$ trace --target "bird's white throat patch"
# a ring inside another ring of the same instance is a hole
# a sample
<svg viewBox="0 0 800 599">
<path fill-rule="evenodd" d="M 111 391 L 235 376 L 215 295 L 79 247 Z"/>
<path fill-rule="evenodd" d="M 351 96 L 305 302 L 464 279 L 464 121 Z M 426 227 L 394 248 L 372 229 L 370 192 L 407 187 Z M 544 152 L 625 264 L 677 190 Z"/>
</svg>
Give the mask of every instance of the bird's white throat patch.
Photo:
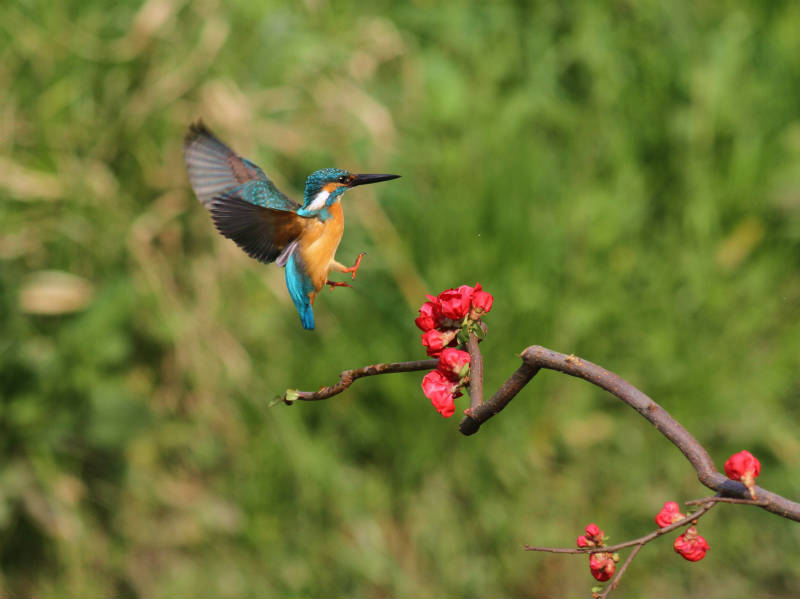
<svg viewBox="0 0 800 599">
<path fill-rule="evenodd" d="M 330 192 L 325 190 L 321 190 L 314 198 L 310 205 L 308 207 L 309 210 L 320 210 L 325 207 L 326 202 L 329 196 L 330 196 Z"/>
</svg>

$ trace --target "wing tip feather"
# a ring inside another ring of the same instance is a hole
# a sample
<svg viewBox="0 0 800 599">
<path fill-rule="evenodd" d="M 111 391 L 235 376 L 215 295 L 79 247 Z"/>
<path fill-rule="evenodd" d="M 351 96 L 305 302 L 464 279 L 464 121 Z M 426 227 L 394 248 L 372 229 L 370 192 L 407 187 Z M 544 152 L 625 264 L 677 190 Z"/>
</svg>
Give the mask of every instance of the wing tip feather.
<svg viewBox="0 0 800 599">
<path fill-rule="evenodd" d="M 184 138 L 184 149 L 188 148 L 199 139 L 205 137 L 217 139 L 201 118 L 199 118 L 190 124 L 187 132 Z"/>
</svg>

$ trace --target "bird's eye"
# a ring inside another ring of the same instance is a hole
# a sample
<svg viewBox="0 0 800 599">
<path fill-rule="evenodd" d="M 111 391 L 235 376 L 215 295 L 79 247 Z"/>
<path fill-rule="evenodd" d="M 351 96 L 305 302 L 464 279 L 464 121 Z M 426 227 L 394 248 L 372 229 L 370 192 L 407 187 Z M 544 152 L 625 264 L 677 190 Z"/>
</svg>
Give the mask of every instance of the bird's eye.
<svg viewBox="0 0 800 599">
<path fill-rule="evenodd" d="M 348 177 L 347 175 L 343 175 L 338 177 L 337 181 L 341 183 L 345 183 L 348 181 Z"/>
</svg>

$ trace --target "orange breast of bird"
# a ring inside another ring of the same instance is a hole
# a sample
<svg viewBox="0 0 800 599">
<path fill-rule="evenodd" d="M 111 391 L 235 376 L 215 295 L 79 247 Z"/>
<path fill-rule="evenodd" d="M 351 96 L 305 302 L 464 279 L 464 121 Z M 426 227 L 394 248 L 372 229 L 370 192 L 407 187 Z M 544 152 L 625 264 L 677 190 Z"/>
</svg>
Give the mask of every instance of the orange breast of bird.
<svg viewBox="0 0 800 599">
<path fill-rule="evenodd" d="M 315 218 L 309 219 L 299 240 L 299 248 L 300 256 L 314 287 L 318 291 L 325 285 L 330 268 L 330 263 L 333 259 L 340 243 L 343 233 L 343 213 L 341 202 L 337 201 L 329 207 L 331 217 L 324 221 Z"/>
</svg>

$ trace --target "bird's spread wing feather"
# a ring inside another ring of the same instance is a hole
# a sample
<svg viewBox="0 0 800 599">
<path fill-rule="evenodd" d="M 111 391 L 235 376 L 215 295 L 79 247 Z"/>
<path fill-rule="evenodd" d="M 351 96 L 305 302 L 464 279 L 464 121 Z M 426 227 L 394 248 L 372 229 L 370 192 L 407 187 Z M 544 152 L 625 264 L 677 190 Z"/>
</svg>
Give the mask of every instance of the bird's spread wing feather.
<svg viewBox="0 0 800 599">
<path fill-rule="evenodd" d="M 288 199 L 274 184 L 257 165 L 248 160 L 237 155 L 210 132 L 202 122 L 198 121 L 190 127 L 184 141 L 184 156 L 191 184 L 200 201 L 208 207 L 219 197 L 229 194 L 238 188 L 237 197 L 257 205 L 278 210 L 295 211 L 299 208 L 298 204 Z"/>
<path fill-rule="evenodd" d="M 266 263 L 273 262 L 282 254 L 290 254 L 296 246 L 295 242 L 303 230 L 304 220 L 293 212 L 268 208 L 248 202 L 237 195 L 237 189 L 233 192 L 213 199 L 209 206 L 213 222 L 221 234 L 231 239 L 251 257 Z M 288 257 L 282 257 L 284 263 Z"/>
</svg>

